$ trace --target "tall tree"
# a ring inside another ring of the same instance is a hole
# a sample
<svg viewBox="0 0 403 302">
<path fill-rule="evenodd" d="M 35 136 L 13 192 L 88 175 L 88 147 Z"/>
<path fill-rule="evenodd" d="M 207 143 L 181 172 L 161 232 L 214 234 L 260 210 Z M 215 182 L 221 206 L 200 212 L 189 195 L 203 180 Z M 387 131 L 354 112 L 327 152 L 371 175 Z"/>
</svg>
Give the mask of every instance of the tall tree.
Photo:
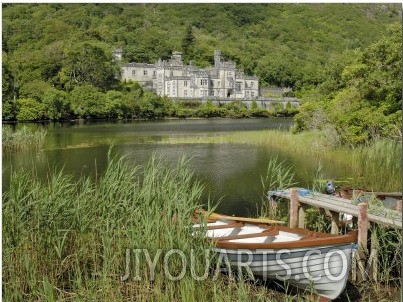
<svg viewBox="0 0 403 302">
<path fill-rule="evenodd" d="M 185 35 L 182 40 L 182 48 L 184 57 L 187 62 L 190 58 L 191 58 L 193 53 L 196 40 L 196 39 L 193 33 L 193 28 L 191 24 L 189 24 L 186 29 Z"/>
<path fill-rule="evenodd" d="M 67 77 L 71 88 L 77 85 L 81 85 L 86 83 L 98 88 L 103 91 L 110 90 L 116 82 L 116 69 L 113 64 L 112 56 L 105 54 L 104 50 L 97 46 L 85 43 L 75 47 L 75 48 L 68 52 L 67 57 L 67 62 L 65 70 L 65 74 Z"/>
</svg>

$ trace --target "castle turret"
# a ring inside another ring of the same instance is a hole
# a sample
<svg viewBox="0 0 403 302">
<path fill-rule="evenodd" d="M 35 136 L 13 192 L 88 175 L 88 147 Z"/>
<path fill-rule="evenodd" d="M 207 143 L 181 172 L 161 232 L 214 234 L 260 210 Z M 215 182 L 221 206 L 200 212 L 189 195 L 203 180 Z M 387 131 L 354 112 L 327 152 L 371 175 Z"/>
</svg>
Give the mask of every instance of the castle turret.
<svg viewBox="0 0 403 302">
<path fill-rule="evenodd" d="M 183 66 L 182 57 L 182 53 L 180 52 L 175 51 L 175 53 L 174 51 L 171 57 L 171 64 L 174 66 Z"/>
<path fill-rule="evenodd" d="M 215 50 L 214 53 L 214 60 L 215 66 L 216 68 L 220 67 L 221 57 L 221 51 L 219 50 Z"/>
<path fill-rule="evenodd" d="M 122 48 L 116 48 L 113 52 L 113 54 L 115 58 L 116 61 L 121 61 L 123 56 L 123 52 Z"/>
</svg>

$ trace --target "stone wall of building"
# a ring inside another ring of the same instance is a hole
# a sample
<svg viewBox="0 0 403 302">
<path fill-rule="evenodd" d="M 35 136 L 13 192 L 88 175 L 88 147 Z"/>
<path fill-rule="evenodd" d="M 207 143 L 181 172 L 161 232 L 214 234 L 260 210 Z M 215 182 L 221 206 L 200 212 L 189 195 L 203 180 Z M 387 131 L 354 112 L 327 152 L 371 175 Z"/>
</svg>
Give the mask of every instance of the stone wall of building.
<svg viewBox="0 0 403 302">
<path fill-rule="evenodd" d="M 214 66 L 203 69 L 197 67 L 191 64 L 187 65 L 183 64 L 181 53 L 177 51 L 173 53 L 170 60 L 160 60 L 153 64 L 135 63 L 131 63 L 125 64 L 122 68 L 122 80 L 129 80 L 138 82 L 147 88 L 151 89 L 161 96 L 167 96 L 173 98 L 195 99 L 214 98 L 223 98 L 231 100 L 252 100 L 258 98 L 259 94 L 259 82 L 257 76 L 245 76 L 243 69 L 237 69 L 235 62 L 222 60 L 220 50 L 214 51 Z"/>
</svg>

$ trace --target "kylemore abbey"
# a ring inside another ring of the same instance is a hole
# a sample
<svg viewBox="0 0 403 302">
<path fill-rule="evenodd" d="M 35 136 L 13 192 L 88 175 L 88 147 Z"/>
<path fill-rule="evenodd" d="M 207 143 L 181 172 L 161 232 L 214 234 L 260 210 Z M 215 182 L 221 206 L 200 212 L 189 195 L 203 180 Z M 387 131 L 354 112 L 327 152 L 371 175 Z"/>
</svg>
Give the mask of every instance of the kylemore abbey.
<svg viewBox="0 0 403 302">
<path fill-rule="evenodd" d="M 237 69 L 235 62 L 222 60 L 221 51 L 217 50 L 214 53 L 214 67 L 202 68 L 195 67 L 190 61 L 190 65 L 185 65 L 182 60 L 182 56 L 180 52 L 174 52 L 169 60 L 158 60 L 155 64 L 137 63 L 129 63 L 122 66 L 122 80 L 130 80 L 135 81 L 152 90 L 161 96 L 166 96 L 171 98 L 186 99 L 204 99 L 209 98 L 235 100 L 253 100 L 258 98 L 259 94 L 259 81 L 258 77 L 245 75 L 243 69 Z M 121 57 L 121 50 L 115 50 L 115 55 L 119 60 Z"/>
</svg>

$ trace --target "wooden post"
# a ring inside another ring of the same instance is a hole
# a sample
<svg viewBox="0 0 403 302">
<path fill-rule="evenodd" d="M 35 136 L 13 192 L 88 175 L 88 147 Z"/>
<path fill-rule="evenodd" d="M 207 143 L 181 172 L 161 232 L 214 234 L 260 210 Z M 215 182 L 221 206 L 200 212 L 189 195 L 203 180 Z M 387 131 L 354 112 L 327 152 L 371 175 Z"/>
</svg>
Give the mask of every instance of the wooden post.
<svg viewBox="0 0 403 302">
<path fill-rule="evenodd" d="M 359 211 L 358 216 L 358 247 L 364 251 L 367 251 L 368 229 L 368 213 L 367 215 L 368 204 L 364 202 L 358 204 Z"/>
<path fill-rule="evenodd" d="M 298 212 L 299 208 L 298 195 L 297 191 L 298 192 L 297 188 L 292 188 L 290 192 L 290 218 L 289 225 L 291 228 L 295 228 L 298 227 Z"/>
<path fill-rule="evenodd" d="M 339 213 L 334 211 L 330 211 L 331 219 L 331 234 L 339 234 Z"/>
<path fill-rule="evenodd" d="M 298 227 L 301 228 L 305 228 L 305 211 L 304 206 L 300 206 L 298 212 Z"/>
<path fill-rule="evenodd" d="M 357 262 L 359 270 L 358 281 L 366 280 L 365 269 L 365 264 L 367 252 L 368 229 L 368 213 L 367 215 L 368 203 L 359 203 L 358 206 L 359 210 L 358 215 L 358 249 L 356 254 L 358 258 Z"/>
<path fill-rule="evenodd" d="M 378 256 L 379 242 L 375 231 L 372 228 L 371 237 L 371 250 L 367 264 L 366 268 L 366 272 L 365 275 L 371 280 L 377 282 L 377 275 L 378 263 L 377 258 Z"/>
<path fill-rule="evenodd" d="M 400 211 L 401 213 L 402 209 L 402 200 L 397 200 L 396 203 L 395 209 L 396 211 Z"/>
<path fill-rule="evenodd" d="M 356 282 L 357 280 L 357 254 L 358 254 L 356 250 L 354 250 L 352 254 L 351 271 L 351 278 L 352 282 Z"/>
</svg>

